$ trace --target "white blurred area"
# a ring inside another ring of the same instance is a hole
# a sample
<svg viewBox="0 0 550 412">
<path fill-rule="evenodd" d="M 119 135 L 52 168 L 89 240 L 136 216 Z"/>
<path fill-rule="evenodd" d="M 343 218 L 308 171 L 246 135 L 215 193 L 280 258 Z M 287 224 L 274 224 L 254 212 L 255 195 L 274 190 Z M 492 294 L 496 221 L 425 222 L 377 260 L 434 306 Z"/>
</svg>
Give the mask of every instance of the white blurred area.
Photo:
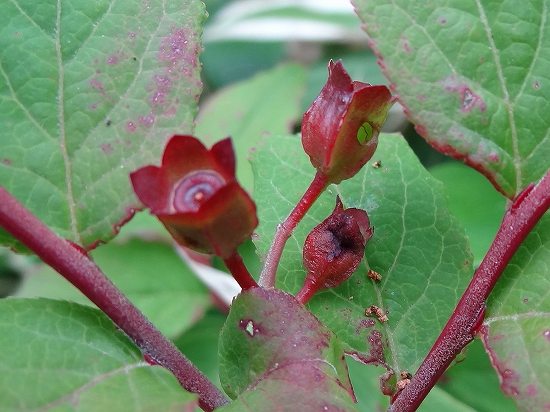
<svg viewBox="0 0 550 412">
<path fill-rule="evenodd" d="M 343 0 L 242 0 L 230 3 L 222 10 L 208 23 L 204 33 L 204 39 L 205 43 L 222 40 L 282 41 L 297 42 L 340 42 L 361 44 L 365 42 L 365 34 L 361 31 L 359 23 L 350 2 Z"/>
</svg>

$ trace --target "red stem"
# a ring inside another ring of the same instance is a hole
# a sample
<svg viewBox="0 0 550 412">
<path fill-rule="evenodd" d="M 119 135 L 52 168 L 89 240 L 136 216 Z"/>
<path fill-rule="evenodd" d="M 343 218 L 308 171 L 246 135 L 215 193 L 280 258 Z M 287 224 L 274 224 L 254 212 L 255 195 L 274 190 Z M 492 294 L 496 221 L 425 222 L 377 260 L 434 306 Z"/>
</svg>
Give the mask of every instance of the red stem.
<svg viewBox="0 0 550 412">
<path fill-rule="evenodd" d="M 286 219 L 282 224 L 278 225 L 275 235 L 267 256 L 259 281 L 260 286 L 267 288 L 275 287 L 275 280 L 277 268 L 285 245 L 290 236 L 297 225 L 302 219 L 313 204 L 328 185 L 327 176 L 318 171 L 305 193 Z"/>
<path fill-rule="evenodd" d="M 233 276 L 243 290 L 246 290 L 255 287 L 259 286 L 250 274 L 248 270 L 244 264 L 242 258 L 236 251 L 234 254 L 224 260 L 225 264 L 230 271 Z"/>
<path fill-rule="evenodd" d="M 301 289 L 295 296 L 298 301 L 299 302 L 304 305 L 308 302 L 311 298 L 319 289 L 317 285 L 315 283 L 308 281 L 308 277 L 306 275 L 306 279 Z"/>
<path fill-rule="evenodd" d="M 389 410 L 403 412 L 410 412 L 415 411 L 449 365 L 453 360 L 474 337 L 482 323 L 484 314 L 485 302 L 496 283 L 514 254 L 523 241 L 550 206 L 550 171 L 535 185 L 531 185 L 518 195 L 504 216 L 502 223 L 489 250 L 481 263 L 447 323 L 433 346 L 409 384 L 398 394 Z"/>
<path fill-rule="evenodd" d="M 186 390 L 199 395 L 199 407 L 208 412 L 228 402 L 227 398 L 167 339 L 146 319 L 143 315 L 109 280 L 85 253 L 54 233 L 4 189 L 0 186 L 0 225 L 39 256 L 42 260 L 57 271 L 93 302 L 123 331 L 132 339 L 146 357 L 152 358 L 155 362 L 171 371 Z"/>
</svg>

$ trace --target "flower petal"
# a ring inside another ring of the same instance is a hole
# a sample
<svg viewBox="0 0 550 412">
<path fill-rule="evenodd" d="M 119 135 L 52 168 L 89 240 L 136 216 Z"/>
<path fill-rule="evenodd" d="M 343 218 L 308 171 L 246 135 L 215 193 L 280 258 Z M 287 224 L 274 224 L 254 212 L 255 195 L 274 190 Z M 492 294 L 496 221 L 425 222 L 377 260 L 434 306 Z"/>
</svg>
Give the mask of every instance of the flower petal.
<svg viewBox="0 0 550 412">
<path fill-rule="evenodd" d="M 150 165 L 139 169 L 131 173 L 130 176 L 134 191 L 141 202 L 154 213 L 161 211 L 166 209 L 169 189 L 170 189 L 164 181 L 162 171 L 159 167 Z"/>
<path fill-rule="evenodd" d="M 157 215 L 178 243 L 202 252 L 213 253 L 222 257 L 229 257 L 239 245 L 251 235 L 258 222 L 256 215 L 256 206 L 248 194 L 235 182 L 231 182 L 217 192 L 203 204 L 198 212 L 190 213 L 179 213 L 167 215 Z"/>
<path fill-rule="evenodd" d="M 227 175 L 235 177 L 236 168 L 236 164 L 235 155 L 233 147 L 231 138 L 227 137 L 213 145 L 211 149 L 211 153 L 216 160 L 219 165 L 225 170 Z"/>
<path fill-rule="evenodd" d="M 162 163 L 162 167 L 169 184 L 173 184 L 191 171 L 202 170 L 214 170 L 219 172 L 224 178 L 228 177 L 224 168 L 219 165 L 210 152 L 199 140 L 192 136 L 188 135 L 176 135 L 171 138 L 166 146 L 163 156 Z"/>
</svg>

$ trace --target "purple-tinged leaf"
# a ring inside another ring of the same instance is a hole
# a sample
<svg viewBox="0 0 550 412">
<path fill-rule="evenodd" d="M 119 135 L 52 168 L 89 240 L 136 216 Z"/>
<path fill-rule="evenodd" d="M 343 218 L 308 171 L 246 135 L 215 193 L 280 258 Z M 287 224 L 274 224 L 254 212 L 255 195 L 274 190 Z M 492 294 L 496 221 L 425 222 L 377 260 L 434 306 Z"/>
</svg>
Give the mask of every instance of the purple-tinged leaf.
<svg viewBox="0 0 550 412">
<path fill-rule="evenodd" d="M 501 382 L 501 389 L 516 402 L 520 410 L 529 411 L 550 411 L 550 293 L 550 215 L 546 214 L 522 244 L 499 281 L 489 299 L 487 313 L 482 329 L 483 342 Z"/>
<path fill-rule="evenodd" d="M 335 336 L 292 296 L 278 290 L 269 290 L 254 288 L 239 295 L 234 302 L 220 337 L 220 379 L 225 390 L 232 398 L 239 397 L 241 402 L 262 406 L 259 410 L 276 410 L 277 405 L 295 405 L 301 408 L 318 405 L 321 410 L 353 410 L 352 391 L 342 346 Z M 264 395 L 273 391 L 278 402 Z"/>
<path fill-rule="evenodd" d="M 370 45 L 380 57 L 379 62 L 419 133 L 438 150 L 463 161 L 483 173 L 500 192 L 511 199 L 530 183 L 536 181 L 547 171 L 550 154 L 550 73 L 548 68 L 550 41 L 550 8 L 546 0 L 523 2 L 440 0 L 421 2 L 409 0 L 354 0 L 357 12 L 364 22 L 364 27 L 370 38 Z"/>
</svg>

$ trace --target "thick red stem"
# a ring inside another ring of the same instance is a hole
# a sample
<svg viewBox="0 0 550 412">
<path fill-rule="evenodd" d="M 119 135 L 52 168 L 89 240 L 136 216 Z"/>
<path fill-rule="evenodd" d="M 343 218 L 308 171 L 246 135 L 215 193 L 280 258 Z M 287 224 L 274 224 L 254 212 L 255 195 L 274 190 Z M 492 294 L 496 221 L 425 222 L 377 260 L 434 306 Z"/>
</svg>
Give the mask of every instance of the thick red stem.
<svg viewBox="0 0 550 412">
<path fill-rule="evenodd" d="M 4 188 L 0 187 L 0 225 L 69 281 L 94 303 L 123 331 L 128 335 L 141 350 L 144 355 L 173 373 L 183 388 L 199 395 L 199 404 L 204 411 L 211 411 L 228 402 L 227 398 L 167 339 L 147 320 L 144 316 L 106 277 L 87 255 L 69 242 L 59 237 L 7 192 Z"/>
<path fill-rule="evenodd" d="M 234 254 L 224 260 L 225 264 L 235 279 L 244 291 L 245 290 L 255 287 L 259 286 L 250 274 L 243 261 L 240 255 L 236 251 Z"/>
<path fill-rule="evenodd" d="M 504 216 L 502 223 L 490 248 L 474 275 L 470 283 L 440 335 L 409 384 L 398 394 L 389 410 L 397 412 L 410 412 L 415 411 L 446 369 L 454 359 L 474 337 L 483 320 L 485 302 L 496 283 L 514 254 L 523 241 L 550 206 L 550 170 L 535 186 L 531 185 L 518 195 Z"/>
<path fill-rule="evenodd" d="M 270 288 L 275 286 L 276 271 L 285 245 L 290 236 L 297 225 L 302 219 L 313 204 L 328 185 L 327 178 L 324 174 L 317 172 L 314 178 L 306 191 L 289 215 L 282 224 L 278 225 L 275 235 L 267 256 L 265 262 L 259 281 L 261 287 Z"/>
</svg>

